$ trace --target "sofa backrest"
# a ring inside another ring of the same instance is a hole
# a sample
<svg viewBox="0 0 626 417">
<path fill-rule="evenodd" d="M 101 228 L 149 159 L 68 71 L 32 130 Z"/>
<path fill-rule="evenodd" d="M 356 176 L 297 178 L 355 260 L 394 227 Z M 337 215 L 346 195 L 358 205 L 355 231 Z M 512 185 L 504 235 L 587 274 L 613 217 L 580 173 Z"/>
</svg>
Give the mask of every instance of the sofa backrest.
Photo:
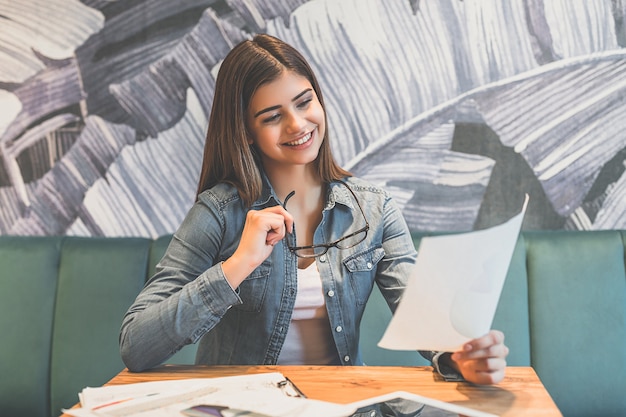
<svg viewBox="0 0 626 417">
<path fill-rule="evenodd" d="M 50 368 L 51 410 L 53 414 L 62 408 L 69 408 L 78 401 L 77 393 L 86 386 L 101 385 L 125 368 L 119 354 L 118 336 L 123 315 L 143 286 L 147 271 L 150 240 L 134 238 L 114 239 L 96 238 L 66 238 L 63 243 L 59 268 Z"/>
<path fill-rule="evenodd" d="M 626 416 L 626 277 L 624 257 L 624 233 L 617 231 L 598 231 L 593 233 L 577 232 L 534 232 L 525 234 L 527 259 L 530 316 L 531 364 L 565 416 Z"/>
<path fill-rule="evenodd" d="M 167 236 L 154 240 L 137 238 L 17 237 L 0 236 L 0 390 L 0 415 L 39 417 L 59 416 L 61 407 L 70 407 L 78 401 L 77 394 L 84 387 L 102 385 L 125 367 L 119 357 L 118 338 L 122 317 L 161 258 L 171 237 Z M 518 240 L 492 327 L 504 330 L 510 349 L 508 364 L 533 367 L 565 416 L 626 416 L 626 311 L 625 232 L 552 232 L 524 232 Z M 361 344 L 364 361 L 370 365 L 418 365 L 427 363 L 415 352 L 397 352 L 380 349 L 376 346 L 392 315 L 376 289 L 368 302 L 361 328 Z M 188 346 L 167 363 L 194 363 L 195 346 Z M 414 234 L 414 241 L 417 248 L 424 234 Z"/>
<path fill-rule="evenodd" d="M 118 239 L 65 237 L 37 238 L 4 236 L 0 241 L 0 303 L 3 312 L 0 316 L 0 328 L 3 332 L 0 372 L 3 376 L 0 380 L 0 415 L 59 416 L 62 408 L 72 407 L 78 400 L 77 393 L 86 386 L 103 384 L 125 367 L 120 358 L 117 340 L 123 315 L 142 287 L 146 276 L 151 240 L 138 238 L 122 238 Z"/>
<path fill-rule="evenodd" d="M 44 238 L 32 239 L 17 237 L 0 237 L 0 304 L 2 311 L 0 315 L 0 415 L 46 417 L 50 416 L 49 392 L 50 357 L 54 319 L 55 299 L 57 288 L 57 275 L 62 240 L 58 238 Z"/>
</svg>

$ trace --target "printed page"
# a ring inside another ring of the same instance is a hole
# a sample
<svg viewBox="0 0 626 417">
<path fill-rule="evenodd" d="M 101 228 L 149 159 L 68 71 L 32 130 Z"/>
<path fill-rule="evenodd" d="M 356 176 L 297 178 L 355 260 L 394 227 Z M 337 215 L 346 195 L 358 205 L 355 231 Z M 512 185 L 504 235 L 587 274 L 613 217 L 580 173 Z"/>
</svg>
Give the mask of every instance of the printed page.
<svg viewBox="0 0 626 417">
<path fill-rule="evenodd" d="M 384 334 L 378 345 L 383 348 L 397 350 L 414 350 L 457 351 L 469 340 L 485 335 L 490 329 L 521 226 L 528 201 L 527 195 L 521 212 L 505 223 L 485 230 L 458 234 L 422 238 L 416 263 L 401 301 Z"/>
</svg>

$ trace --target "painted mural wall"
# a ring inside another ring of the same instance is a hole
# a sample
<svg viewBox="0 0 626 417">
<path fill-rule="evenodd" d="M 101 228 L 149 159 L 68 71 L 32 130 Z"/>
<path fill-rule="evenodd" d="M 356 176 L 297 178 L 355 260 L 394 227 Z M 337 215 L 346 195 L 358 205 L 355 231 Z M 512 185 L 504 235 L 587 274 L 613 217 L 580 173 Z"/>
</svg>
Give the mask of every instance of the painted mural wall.
<svg viewBox="0 0 626 417">
<path fill-rule="evenodd" d="M 193 202 L 215 79 L 221 60 L 235 44 L 260 32 L 276 35 L 299 49 L 314 67 L 325 94 L 333 150 L 342 166 L 390 190 L 414 231 L 464 231 L 496 225 L 519 211 L 526 192 L 531 198 L 524 229 L 626 229 L 626 0 L 61 0 L 0 0 L 0 234 L 157 237 L 174 231 Z"/>
</svg>

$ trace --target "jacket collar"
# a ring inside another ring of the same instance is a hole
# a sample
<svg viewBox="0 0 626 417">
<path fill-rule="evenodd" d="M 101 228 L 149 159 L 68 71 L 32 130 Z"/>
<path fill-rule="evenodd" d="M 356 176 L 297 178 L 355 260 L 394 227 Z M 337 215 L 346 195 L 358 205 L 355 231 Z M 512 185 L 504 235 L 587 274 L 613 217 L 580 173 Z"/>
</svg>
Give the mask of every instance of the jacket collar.
<svg viewBox="0 0 626 417">
<path fill-rule="evenodd" d="M 337 203 L 347 207 L 353 210 L 357 207 L 352 194 L 348 189 L 346 185 L 342 184 L 337 181 L 332 181 L 329 185 L 326 200 L 325 210 L 332 209 L 335 205 Z M 282 204 L 270 183 L 264 171 L 261 171 L 262 183 L 262 187 L 261 196 L 252 204 L 251 208 L 258 208 L 278 205 Z"/>
</svg>

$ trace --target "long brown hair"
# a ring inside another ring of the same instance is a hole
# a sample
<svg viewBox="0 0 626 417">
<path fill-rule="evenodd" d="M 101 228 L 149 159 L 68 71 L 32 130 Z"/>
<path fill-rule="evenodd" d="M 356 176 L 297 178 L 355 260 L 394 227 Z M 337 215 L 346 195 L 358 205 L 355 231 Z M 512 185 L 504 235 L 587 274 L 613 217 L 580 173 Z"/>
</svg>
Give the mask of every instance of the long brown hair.
<svg viewBox="0 0 626 417">
<path fill-rule="evenodd" d="M 214 98 L 207 132 L 201 172 L 197 191 L 197 195 L 221 182 L 229 183 L 236 187 L 247 208 L 260 197 L 262 186 L 260 165 L 261 161 L 248 141 L 249 136 L 246 125 L 246 116 L 251 98 L 255 92 L 261 85 L 274 81 L 286 70 L 292 71 L 308 79 L 312 86 L 326 115 L 326 111 L 320 87 L 312 70 L 306 60 L 296 49 L 277 38 L 264 34 L 260 34 L 235 46 L 226 57 L 221 65 L 216 81 Z M 318 173 L 323 182 L 328 182 L 352 175 L 335 162 L 329 145 L 327 128 L 318 156 L 314 162 Z"/>
</svg>

